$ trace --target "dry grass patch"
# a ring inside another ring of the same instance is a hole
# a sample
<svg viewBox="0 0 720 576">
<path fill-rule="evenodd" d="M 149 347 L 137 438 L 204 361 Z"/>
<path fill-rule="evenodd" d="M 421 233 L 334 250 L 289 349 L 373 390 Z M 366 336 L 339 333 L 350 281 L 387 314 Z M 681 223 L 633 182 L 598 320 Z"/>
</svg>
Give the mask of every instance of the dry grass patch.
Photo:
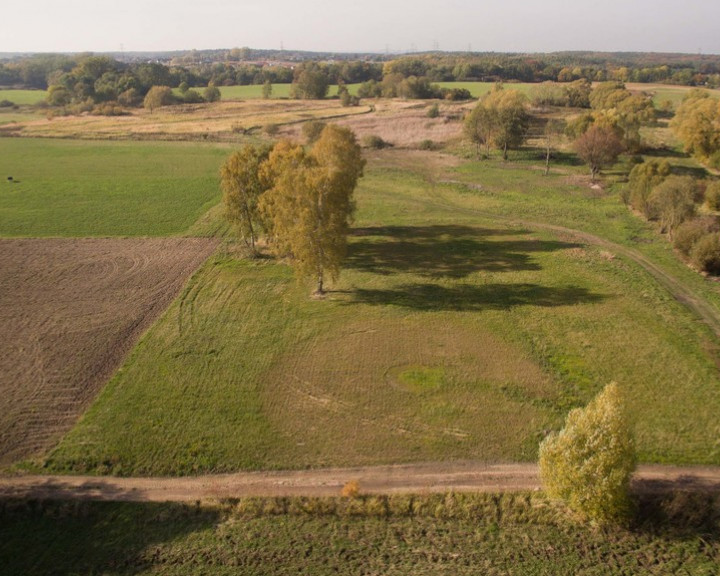
<svg viewBox="0 0 720 576">
<path fill-rule="evenodd" d="M 348 127 L 354 131 L 360 141 L 365 137 L 375 135 L 394 146 L 405 147 L 415 147 L 425 140 L 430 140 L 439 145 L 459 138 L 462 133 L 462 114 L 468 104 L 441 104 L 439 117 L 432 119 L 427 117 L 427 109 L 432 102 L 418 104 L 418 101 L 392 100 L 375 100 L 373 113 L 364 115 L 355 115 L 337 120 L 338 124 Z M 290 135 L 300 139 L 300 131 L 297 127 Z"/>
<path fill-rule="evenodd" d="M 309 451 L 306 462 L 322 466 L 324 459 L 357 463 L 409 461 L 425 453 L 429 459 L 442 452 L 448 458 L 502 459 L 513 453 L 517 458 L 530 457 L 522 452 L 527 439 L 546 423 L 547 415 L 532 403 L 554 396 L 556 387 L 537 365 L 512 346 L 499 340 L 476 323 L 458 323 L 452 314 L 413 314 L 398 318 L 365 313 L 362 320 L 347 323 L 307 341 L 287 353 L 267 376 L 263 397 L 267 413 L 274 427 L 293 442 L 299 452 Z"/>
<path fill-rule="evenodd" d="M 273 101 L 253 100 L 244 102 L 227 102 L 163 107 L 151 113 L 146 110 L 135 110 L 127 116 L 109 117 L 89 115 L 58 117 L 14 124 L 5 128 L 6 132 L 21 136 L 66 137 L 89 139 L 111 139 L 124 138 L 147 139 L 189 139 L 210 138 L 216 140 L 236 140 L 240 131 L 256 130 L 270 123 L 281 125 L 311 119 L 328 119 L 369 112 L 369 107 L 344 108 L 336 101 Z"/>
</svg>

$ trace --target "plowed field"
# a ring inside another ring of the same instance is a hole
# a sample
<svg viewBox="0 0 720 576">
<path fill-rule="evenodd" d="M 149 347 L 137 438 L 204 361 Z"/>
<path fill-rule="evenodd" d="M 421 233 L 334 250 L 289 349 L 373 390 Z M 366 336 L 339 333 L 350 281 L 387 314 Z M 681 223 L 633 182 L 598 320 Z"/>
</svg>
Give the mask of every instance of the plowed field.
<svg viewBox="0 0 720 576">
<path fill-rule="evenodd" d="M 0 466 L 49 448 L 72 426 L 142 333 L 178 293 L 187 279 L 216 248 L 217 240 L 208 239 L 0 239 Z"/>
</svg>

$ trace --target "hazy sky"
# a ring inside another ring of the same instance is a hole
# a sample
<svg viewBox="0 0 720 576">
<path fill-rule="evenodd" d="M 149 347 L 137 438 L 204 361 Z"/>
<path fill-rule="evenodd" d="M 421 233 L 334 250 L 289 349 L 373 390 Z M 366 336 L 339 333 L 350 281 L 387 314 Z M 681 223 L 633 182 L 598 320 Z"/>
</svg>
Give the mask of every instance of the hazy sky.
<svg viewBox="0 0 720 576">
<path fill-rule="evenodd" d="M 0 10 L 0 52 L 25 51 L 132 51 L 248 47 L 335 51 L 368 51 L 453 50 L 539 52 L 570 50 L 698 52 L 720 54 L 720 1 L 714 0 L 416 0 L 37 0 L 9 0 Z"/>
</svg>

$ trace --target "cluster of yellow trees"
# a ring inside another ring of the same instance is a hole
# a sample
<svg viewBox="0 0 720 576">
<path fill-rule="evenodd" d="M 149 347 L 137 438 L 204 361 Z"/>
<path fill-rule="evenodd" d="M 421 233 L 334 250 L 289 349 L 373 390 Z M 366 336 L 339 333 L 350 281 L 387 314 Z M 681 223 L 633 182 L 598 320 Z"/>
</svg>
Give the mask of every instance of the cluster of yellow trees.
<svg viewBox="0 0 720 576">
<path fill-rule="evenodd" d="M 485 147 L 488 156 L 491 145 L 502 150 L 504 159 L 508 158 L 508 150 L 520 146 L 525 140 L 530 124 L 530 117 L 527 110 L 527 97 L 517 90 L 505 89 L 500 85 L 496 85 L 494 89 L 483 97 L 465 119 L 464 128 L 466 136 L 477 145 L 479 151 L 481 146 Z"/>
<path fill-rule="evenodd" d="M 678 108 L 672 121 L 671 126 L 676 134 L 683 142 L 685 151 L 693 155 L 701 161 L 711 164 L 714 168 L 720 168 L 720 101 L 712 97 L 706 90 L 694 89 L 687 94 Z"/>
<path fill-rule="evenodd" d="M 336 280 L 346 251 L 347 237 L 354 208 L 353 193 L 358 180 L 362 175 L 365 162 L 353 131 L 336 125 L 326 125 L 310 150 L 299 144 L 285 140 L 277 142 L 273 148 L 249 145 L 232 154 L 221 168 L 221 183 L 227 216 L 254 252 L 259 234 L 264 231 L 272 251 L 278 256 L 291 258 L 298 276 L 302 278 L 312 278 L 316 283 L 316 294 L 323 294 L 326 276 Z"/>
</svg>

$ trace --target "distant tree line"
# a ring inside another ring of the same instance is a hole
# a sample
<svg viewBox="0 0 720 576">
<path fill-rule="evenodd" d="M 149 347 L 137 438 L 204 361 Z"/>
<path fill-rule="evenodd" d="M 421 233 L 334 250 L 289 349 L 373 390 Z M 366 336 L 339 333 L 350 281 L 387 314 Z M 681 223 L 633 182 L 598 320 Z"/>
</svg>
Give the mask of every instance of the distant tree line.
<svg viewBox="0 0 720 576">
<path fill-rule="evenodd" d="M 230 50 L 206 52 L 191 51 L 169 58 L 166 64 L 156 61 L 121 61 L 112 57 L 88 54 L 72 55 L 52 54 L 36 55 L 0 62 L 0 85 L 42 89 L 57 84 L 60 77 L 83 68 L 97 81 L 91 70 L 101 62 L 105 72 L 134 77 L 141 92 L 153 84 L 177 87 L 184 81 L 191 87 L 214 85 L 218 86 L 275 83 L 290 83 L 297 79 L 298 69 L 308 62 L 316 62 L 331 84 L 380 83 L 388 79 L 422 79 L 430 83 L 457 81 L 573 82 L 578 80 L 659 83 L 720 87 L 720 56 L 705 55 L 588 53 L 576 52 L 528 55 L 510 54 L 433 53 L 388 58 L 376 55 L 357 55 L 357 59 L 340 59 L 335 55 L 331 61 L 322 61 L 323 54 L 301 53 L 292 56 L 301 62 L 292 61 L 287 53 L 234 48 Z M 249 62 L 261 54 L 276 60 Z M 81 73 L 78 79 L 84 84 L 89 84 Z M 150 77 L 154 77 L 153 83 L 148 85 Z"/>
</svg>

